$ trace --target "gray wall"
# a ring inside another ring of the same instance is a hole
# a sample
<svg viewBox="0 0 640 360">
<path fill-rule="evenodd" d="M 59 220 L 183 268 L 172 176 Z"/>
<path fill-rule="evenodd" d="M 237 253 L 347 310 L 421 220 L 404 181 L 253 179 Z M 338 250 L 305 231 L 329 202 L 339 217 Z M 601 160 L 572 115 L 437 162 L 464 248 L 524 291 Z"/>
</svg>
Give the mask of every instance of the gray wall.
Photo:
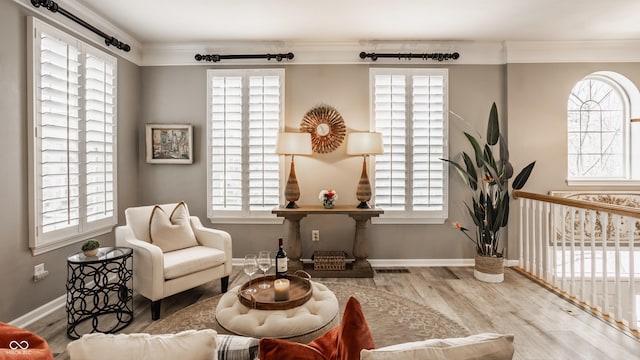
<svg viewBox="0 0 640 360">
<path fill-rule="evenodd" d="M 28 183 L 27 106 L 27 30 L 26 17 L 29 12 L 12 1 L 0 1 L 0 92 L 0 116 L 2 127 L 3 150 L 0 154 L 0 162 L 3 166 L 0 187 L 2 194 L 0 205 L 0 278 L 0 321 L 9 322 L 65 294 L 66 270 L 66 257 L 79 250 L 79 244 L 69 246 L 34 257 L 29 248 L 28 229 L 30 215 L 28 211 Z M 124 222 L 124 208 L 137 204 L 137 132 L 139 93 L 140 68 L 129 62 L 120 59 L 118 79 L 118 139 L 119 221 Z M 32 279 L 34 265 L 44 262 L 50 276 L 35 284 Z M 113 245 L 114 241 L 112 233 L 99 238 L 104 245 Z"/>
<path fill-rule="evenodd" d="M 206 221 L 206 67 L 167 66 L 163 67 L 143 67 L 141 78 L 141 121 L 139 125 L 139 185 L 140 202 L 147 204 L 187 200 L 191 212 Z M 314 106 L 323 103 L 333 106 L 342 114 L 348 131 L 367 131 L 369 119 L 369 65 L 291 65 L 286 67 L 285 125 L 288 131 L 296 131 L 305 113 Z M 447 259 L 472 258 L 474 249 L 448 222 L 443 225 L 371 225 L 370 230 L 370 259 Z M 462 116 L 474 127 L 484 131 L 490 106 L 493 101 L 504 107 L 505 65 L 472 66 L 449 66 L 450 88 L 450 109 Z M 328 154 L 315 154 L 309 157 L 296 156 L 296 172 L 301 190 L 300 204 L 318 204 L 317 196 L 321 189 L 331 187 L 339 193 L 338 204 L 356 204 L 355 191 L 362 167 L 361 157 L 347 156 L 344 143 L 336 150 Z M 145 163 L 143 130 L 145 122 L 168 123 L 181 122 L 194 124 L 194 165 L 161 165 Z M 302 221 L 303 257 L 309 257 L 314 250 L 343 250 L 350 253 L 355 229 L 352 218 L 337 216 L 309 216 Z M 234 239 L 233 248 L 235 258 L 262 249 L 276 249 L 276 238 L 286 235 L 286 225 L 216 225 L 216 227 L 229 231 Z M 457 177 L 451 176 L 450 217 L 451 221 L 466 220 L 462 203 L 469 195 Z M 468 130 L 467 126 L 451 116 L 451 154 L 457 154 L 466 144 L 461 130 Z M 321 242 L 310 243 L 311 229 L 320 229 Z"/>
</svg>

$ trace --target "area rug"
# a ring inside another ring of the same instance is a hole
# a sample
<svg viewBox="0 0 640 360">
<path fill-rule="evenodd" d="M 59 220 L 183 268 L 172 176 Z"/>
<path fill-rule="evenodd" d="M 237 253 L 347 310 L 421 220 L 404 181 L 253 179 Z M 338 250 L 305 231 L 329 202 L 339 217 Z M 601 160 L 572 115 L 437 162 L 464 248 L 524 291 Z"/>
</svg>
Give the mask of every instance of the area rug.
<svg viewBox="0 0 640 360">
<path fill-rule="evenodd" d="M 379 347 L 411 341 L 417 341 L 432 338 L 463 337 L 469 335 L 469 331 L 456 322 L 436 310 L 407 298 L 379 289 L 368 287 L 330 282 L 323 283 L 335 293 L 340 305 L 340 318 L 348 297 L 353 296 L 361 303 L 368 324 L 371 330 L 376 346 Z M 154 334 L 171 333 L 191 329 L 202 329 L 211 328 L 222 334 L 229 333 L 218 325 L 215 318 L 215 309 L 221 295 L 217 295 L 200 301 L 154 322 L 146 328 L 145 332 Z"/>
</svg>

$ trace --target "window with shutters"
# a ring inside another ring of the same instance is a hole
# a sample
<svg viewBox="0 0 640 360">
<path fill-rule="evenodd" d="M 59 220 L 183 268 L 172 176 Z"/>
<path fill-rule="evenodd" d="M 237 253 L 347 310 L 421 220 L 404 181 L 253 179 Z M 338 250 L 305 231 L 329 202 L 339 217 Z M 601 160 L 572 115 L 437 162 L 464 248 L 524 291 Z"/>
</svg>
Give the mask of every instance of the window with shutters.
<svg viewBox="0 0 640 360">
<path fill-rule="evenodd" d="M 31 157 L 30 178 L 32 189 L 30 193 L 32 217 L 30 244 L 34 255 L 111 231 L 112 226 L 117 223 L 116 200 L 116 85 L 117 59 L 78 40 L 69 35 L 31 17 L 32 83 L 30 131 L 33 136 L 30 140 Z"/>
<path fill-rule="evenodd" d="M 376 68 L 370 71 L 372 129 L 383 134 L 384 154 L 376 156 L 372 171 L 374 174 L 375 204 L 385 210 L 385 214 L 373 222 L 382 223 L 443 223 L 447 216 L 447 166 L 439 159 L 448 157 L 447 137 L 448 105 L 448 73 L 446 69 L 388 69 Z"/>
<path fill-rule="evenodd" d="M 208 112 L 207 132 L 208 136 L 208 195 L 207 199 L 208 215 L 212 222 L 222 222 L 227 223 L 242 222 L 277 223 L 283 220 L 272 217 L 271 210 L 279 204 L 280 188 L 280 157 L 274 152 L 278 131 L 284 127 L 284 69 L 248 69 L 246 70 L 211 70 L 207 71 L 208 85 L 208 94 L 207 98 Z"/>
</svg>

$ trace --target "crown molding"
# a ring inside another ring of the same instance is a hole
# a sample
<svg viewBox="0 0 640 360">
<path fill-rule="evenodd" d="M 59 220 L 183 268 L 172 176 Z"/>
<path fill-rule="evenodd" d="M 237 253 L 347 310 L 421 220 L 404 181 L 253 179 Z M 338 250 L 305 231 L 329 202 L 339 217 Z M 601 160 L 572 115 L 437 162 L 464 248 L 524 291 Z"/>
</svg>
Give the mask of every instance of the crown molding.
<svg viewBox="0 0 640 360">
<path fill-rule="evenodd" d="M 575 62 L 579 63 L 590 62 L 640 62 L 640 40 L 614 40 L 610 41 L 509 41 L 505 42 L 506 54 L 506 63 L 568 63 Z"/>
<path fill-rule="evenodd" d="M 447 41 L 272 41 L 270 42 L 222 42 L 179 44 L 153 44 L 145 46 L 141 62 L 141 66 L 196 65 L 222 66 L 227 65 L 297 65 L 320 64 L 340 64 L 421 65 L 486 64 L 504 64 L 504 50 L 501 42 Z M 225 60 L 219 63 L 198 62 L 194 58 L 195 54 L 241 54 L 264 53 L 281 53 L 284 52 L 294 52 L 294 59 L 282 62 L 258 60 Z M 363 51 L 368 53 L 372 52 L 385 53 L 440 53 L 457 52 L 461 54 L 460 59 L 440 62 L 432 60 L 382 59 L 375 61 L 359 59 L 359 54 Z"/>
<path fill-rule="evenodd" d="M 12 0 L 26 9 L 35 16 L 41 19 L 45 19 L 49 22 L 86 39 L 95 46 L 115 56 L 124 58 L 139 66 L 141 62 L 141 56 L 143 51 L 141 43 L 132 36 L 124 32 L 95 12 L 76 1 L 62 0 L 55 0 L 59 6 L 72 13 L 79 18 L 89 23 L 107 34 L 116 38 L 121 41 L 130 45 L 131 49 L 128 53 L 111 46 L 106 46 L 104 39 L 98 35 L 60 14 L 56 14 L 42 7 L 37 8 L 32 5 L 30 0 Z"/>
</svg>

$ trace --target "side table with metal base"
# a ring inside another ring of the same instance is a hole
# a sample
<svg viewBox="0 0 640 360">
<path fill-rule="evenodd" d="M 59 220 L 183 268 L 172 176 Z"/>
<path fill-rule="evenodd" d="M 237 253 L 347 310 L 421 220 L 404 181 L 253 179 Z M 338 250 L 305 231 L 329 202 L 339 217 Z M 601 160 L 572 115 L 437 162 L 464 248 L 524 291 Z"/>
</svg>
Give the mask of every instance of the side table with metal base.
<svg viewBox="0 0 640 360">
<path fill-rule="evenodd" d="M 85 333 L 95 332 L 114 333 L 124 328 L 133 321 L 132 249 L 124 247 L 101 247 L 96 256 L 87 257 L 81 252 L 72 255 L 67 258 L 67 299 L 66 306 L 68 323 L 67 328 L 67 336 L 72 339 L 77 339 Z"/>
</svg>

